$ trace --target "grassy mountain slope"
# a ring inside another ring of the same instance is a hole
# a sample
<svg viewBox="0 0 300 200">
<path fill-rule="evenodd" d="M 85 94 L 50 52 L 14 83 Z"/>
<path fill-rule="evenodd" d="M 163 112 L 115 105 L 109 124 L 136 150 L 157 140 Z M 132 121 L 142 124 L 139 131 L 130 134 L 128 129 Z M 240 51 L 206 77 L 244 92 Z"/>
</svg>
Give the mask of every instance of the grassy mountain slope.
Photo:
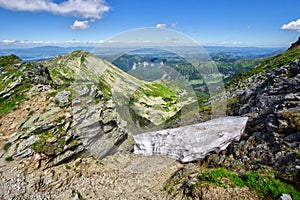
<svg viewBox="0 0 300 200">
<path fill-rule="evenodd" d="M 93 82 L 102 92 L 107 99 L 112 98 L 121 106 L 128 106 L 132 115 L 131 117 L 137 120 L 140 125 L 151 123 L 155 125 L 160 125 L 177 114 L 184 105 L 190 103 L 191 99 L 180 100 L 182 94 L 184 93 L 184 89 L 176 87 L 174 83 L 158 81 L 154 82 L 153 83 L 139 80 L 116 67 L 110 63 L 84 51 L 75 51 L 63 56 L 59 56 L 51 60 L 42 62 L 42 64 L 48 68 L 54 83 L 60 85 L 67 85 L 78 84 L 81 82 Z"/>
<path fill-rule="evenodd" d="M 269 71 L 276 68 L 286 65 L 290 64 L 293 61 L 300 58 L 300 46 L 296 47 L 288 50 L 283 53 L 269 58 L 263 61 L 257 66 L 247 72 L 244 73 L 239 75 L 234 79 L 227 85 L 227 88 L 234 88 L 239 85 L 239 86 L 243 85 L 241 86 L 247 87 L 247 85 L 252 83 L 247 83 L 247 79 L 259 76 L 263 76 L 264 75 Z"/>
</svg>

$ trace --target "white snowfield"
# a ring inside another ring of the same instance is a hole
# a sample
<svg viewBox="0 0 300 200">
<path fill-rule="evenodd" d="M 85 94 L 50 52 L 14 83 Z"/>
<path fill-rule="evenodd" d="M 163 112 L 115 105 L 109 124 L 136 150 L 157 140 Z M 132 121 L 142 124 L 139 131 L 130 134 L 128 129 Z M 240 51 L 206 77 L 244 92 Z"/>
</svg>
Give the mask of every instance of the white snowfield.
<svg viewBox="0 0 300 200">
<path fill-rule="evenodd" d="M 136 135 L 134 137 L 135 143 L 134 152 L 135 154 L 150 155 L 164 155 L 182 162 L 186 162 L 197 161 L 214 152 L 218 153 L 226 148 L 231 142 L 239 140 L 246 126 L 248 118 L 246 117 L 225 117 L 211 120 L 203 123 L 182 127 L 172 129 L 168 129 Z"/>
</svg>

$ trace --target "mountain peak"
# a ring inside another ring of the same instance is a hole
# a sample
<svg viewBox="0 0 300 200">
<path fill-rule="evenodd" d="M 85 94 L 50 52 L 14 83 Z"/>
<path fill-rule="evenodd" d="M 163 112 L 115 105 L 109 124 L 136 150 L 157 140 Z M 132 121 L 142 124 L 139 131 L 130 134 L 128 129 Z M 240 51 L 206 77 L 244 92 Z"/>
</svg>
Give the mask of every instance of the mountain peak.
<svg viewBox="0 0 300 200">
<path fill-rule="evenodd" d="M 298 37 L 298 40 L 296 42 L 292 43 L 292 44 L 289 49 L 290 49 L 300 46 L 300 37 Z"/>
</svg>

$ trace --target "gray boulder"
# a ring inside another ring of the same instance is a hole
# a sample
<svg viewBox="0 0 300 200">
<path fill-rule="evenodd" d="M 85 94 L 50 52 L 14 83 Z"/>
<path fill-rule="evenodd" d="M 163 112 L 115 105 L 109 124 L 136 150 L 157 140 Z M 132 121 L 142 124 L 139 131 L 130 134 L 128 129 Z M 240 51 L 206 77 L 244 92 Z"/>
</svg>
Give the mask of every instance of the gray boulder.
<svg viewBox="0 0 300 200">
<path fill-rule="evenodd" d="M 23 79 L 22 75 L 21 77 L 20 75 L 16 80 L 10 83 L 6 86 L 6 88 L 1 91 L 0 92 L 0 96 L 3 96 L 5 98 L 6 96 L 6 98 L 10 96 L 12 94 L 8 93 L 11 91 L 22 83 Z"/>
<path fill-rule="evenodd" d="M 89 91 L 90 92 L 88 87 L 85 85 L 80 85 L 74 88 L 74 89 L 76 93 L 80 96 L 85 96 L 89 95 Z"/>
<path fill-rule="evenodd" d="M 247 123 L 248 117 L 226 117 L 211 120 L 203 123 L 173 129 L 169 129 L 146 133 L 134 136 L 135 143 L 134 152 L 135 154 L 152 155 L 165 155 L 182 162 L 188 162 L 200 160 L 213 152 L 217 153 L 225 149 L 233 141 L 239 140 Z"/>
<path fill-rule="evenodd" d="M 56 104 L 58 104 L 59 107 L 64 107 L 70 104 L 69 97 L 72 94 L 70 93 L 72 92 L 68 91 L 65 90 L 60 92 L 55 96 L 55 100 Z"/>
</svg>

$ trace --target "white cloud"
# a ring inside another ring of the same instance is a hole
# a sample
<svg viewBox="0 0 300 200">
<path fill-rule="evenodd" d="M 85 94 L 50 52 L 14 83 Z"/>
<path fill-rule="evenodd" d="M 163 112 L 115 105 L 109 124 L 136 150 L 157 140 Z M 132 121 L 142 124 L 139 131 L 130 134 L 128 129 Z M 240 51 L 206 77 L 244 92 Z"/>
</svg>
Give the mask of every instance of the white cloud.
<svg viewBox="0 0 300 200">
<path fill-rule="evenodd" d="M 0 41 L 0 47 L 10 47 L 12 48 L 17 47 L 15 48 L 21 47 L 25 47 L 40 46 L 47 45 L 45 44 L 50 45 L 48 44 L 54 45 L 55 43 L 48 41 L 36 41 L 20 40 L 6 40 L 8 39 Z"/>
<path fill-rule="evenodd" d="M 69 15 L 86 19 L 92 19 L 90 20 L 100 19 L 104 13 L 109 11 L 110 7 L 107 5 L 105 0 L 67 0 L 61 3 L 56 3 L 51 0 L 0 0 L 0 7 L 8 10 L 17 11 L 21 11 L 36 12 L 43 11 L 61 15 Z"/>
<path fill-rule="evenodd" d="M 100 42 L 102 41 L 82 41 L 75 39 L 61 42 L 49 41 L 45 41 L 39 40 L 41 41 L 22 40 L 11 40 L 3 39 L 5 40 L 0 40 L 0 49 L 5 48 L 7 49 L 12 48 L 28 48 L 46 46 L 59 46 L 63 47 L 80 46 L 95 47 L 102 43 Z"/>
<path fill-rule="evenodd" d="M 156 28 L 166 28 L 167 25 L 165 24 L 158 24 L 157 23 Z"/>
<path fill-rule="evenodd" d="M 9 44 L 16 43 L 18 41 L 14 40 L 2 40 L 1 42 L 4 44 Z"/>
<path fill-rule="evenodd" d="M 90 22 L 86 21 L 88 20 L 82 21 L 75 20 L 73 24 L 72 26 L 71 24 L 70 28 L 73 30 L 84 29 L 88 29 L 89 27 L 88 23 Z"/>
<path fill-rule="evenodd" d="M 177 25 L 176 23 L 172 23 L 174 24 L 170 24 L 172 25 L 170 26 L 174 28 L 178 26 Z"/>
<path fill-rule="evenodd" d="M 287 24 L 281 25 L 283 26 L 279 29 L 292 31 L 296 31 L 300 32 L 300 19 L 299 19 L 295 21 L 292 21 Z"/>
</svg>

